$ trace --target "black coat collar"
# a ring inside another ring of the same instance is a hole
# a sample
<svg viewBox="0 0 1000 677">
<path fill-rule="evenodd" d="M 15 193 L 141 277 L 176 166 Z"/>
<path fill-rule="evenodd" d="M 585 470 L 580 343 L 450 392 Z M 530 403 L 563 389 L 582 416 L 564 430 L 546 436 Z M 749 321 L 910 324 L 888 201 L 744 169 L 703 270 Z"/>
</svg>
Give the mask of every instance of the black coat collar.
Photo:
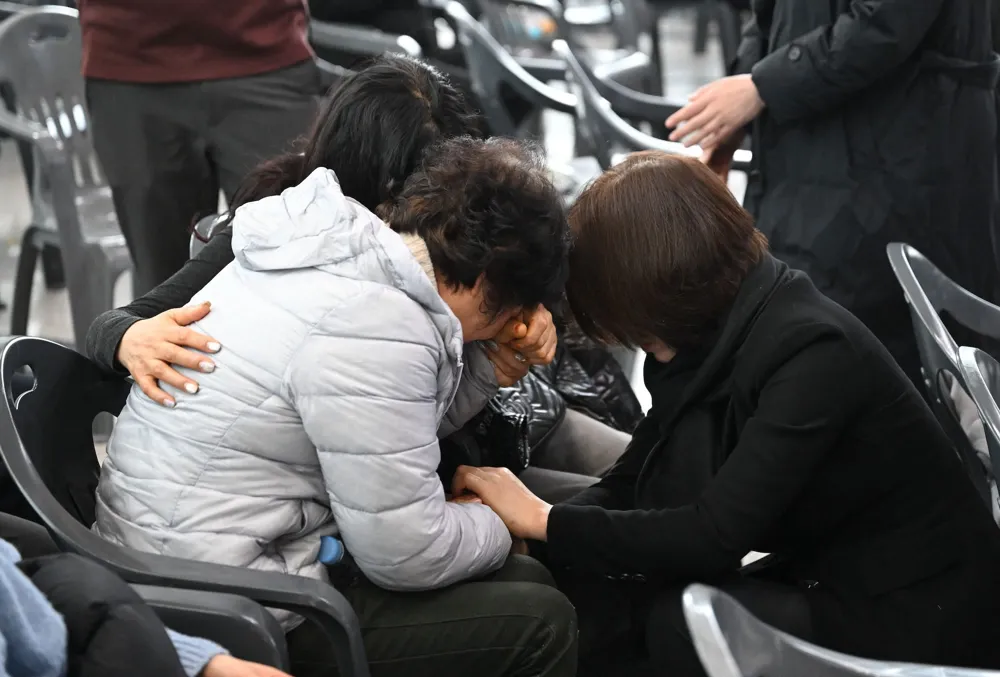
<svg viewBox="0 0 1000 677">
<path fill-rule="evenodd" d="M 747 275 L 714 340 L 707 342 L 704 348 L 679 354 L 672 362 L 663 364 L 647 358 L 643 380 L 652 398 L 651 417 L 658 420 L 662 431 L 668 431 L 685 405 L 701 396 L 731 372 L 732 361 L 759 316 L 777 290 L 798 273 L 768 254 Z"/>
</svg>

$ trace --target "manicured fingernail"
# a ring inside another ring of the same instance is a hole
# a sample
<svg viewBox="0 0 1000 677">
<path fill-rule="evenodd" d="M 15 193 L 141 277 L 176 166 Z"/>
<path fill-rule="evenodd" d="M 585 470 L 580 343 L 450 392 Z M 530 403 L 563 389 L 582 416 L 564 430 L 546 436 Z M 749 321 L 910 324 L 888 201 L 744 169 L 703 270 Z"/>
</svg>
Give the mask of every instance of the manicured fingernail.
<svg viewBox="0 0 1000 677">
<path fill-rule="evenodd" d="M 523 363 L 527 362 L 527 358 L 526 358 L 522 355 L 519 353 L 515 353 L 515 357 L 519 362 Z"/>
<path fill-rule="evenodd" d="M 175 407 L 176 403 L 173 399 L 169 398 L 167 398 L 162 401 L 163 406 L 165 406 L 169 408 L 171 408 Z"/>
<path fill-rule="evenodd" d="M 205 361 L 199 363 L 199 369 L 204 373 L 213 373 L 216 367 L 214 363 Z"/>
<path fill-rule="evenodd" d="M 221 350 L 221 344 L 217 342 L 212 341 L 207 343 L 207 348 L 209 352 L 215 353 Z"/>
<path fill-rule="evenodd" d="M 184 388 L 188 393 L 192 394 L 196 394 L 198 391 L 198 385 L 190 382 L 184 384 Z"/>
<path fill-rule="evenodd" d="M 498 345 L 495 341 L 491 340 L 486 340 L 485 345 L 492 351 L 498 351 Z"/>
</svg>

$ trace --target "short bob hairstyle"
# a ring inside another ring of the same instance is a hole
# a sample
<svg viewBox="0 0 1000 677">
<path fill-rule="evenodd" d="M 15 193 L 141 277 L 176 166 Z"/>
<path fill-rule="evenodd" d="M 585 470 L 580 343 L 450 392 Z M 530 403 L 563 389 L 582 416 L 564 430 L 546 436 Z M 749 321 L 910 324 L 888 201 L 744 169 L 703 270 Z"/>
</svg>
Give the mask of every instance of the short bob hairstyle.
<svg viewBox="0 0 1000 677">
<path fill-rule="evenodd" d="M 567 287 L 569 305 L 582 330 L 597 341 L 637 346 L 655 337 L 677 351 L 698 346 L 719 326 L 750 269 L 766 255 L 767 241 L 721 179 L 698 160 L 654 151 L 635 153 L 597 179 L 574 204 L 569 217 L 575 240 L 570 259 L 570 275 Z"/>
<path fill-rule="evenodd" d="M 472 288 L 483 278 L 486 313 L 496 315 L 511 309 L 532 308 L 540 304 L 550 305 L 561 299 L 568 274 L 569 228 L 561 196 L 552 183 L 542 157 L 532 145 L 500 137 L 484 141 L 466 136 L 442 141 L 429 149 L 419 169 L 405 182 L 398 197 L 379 206 L 378 213 L 396 232 L 417 234 L 425 241 L 434 269 L 451 288 Z"/>
</svg>

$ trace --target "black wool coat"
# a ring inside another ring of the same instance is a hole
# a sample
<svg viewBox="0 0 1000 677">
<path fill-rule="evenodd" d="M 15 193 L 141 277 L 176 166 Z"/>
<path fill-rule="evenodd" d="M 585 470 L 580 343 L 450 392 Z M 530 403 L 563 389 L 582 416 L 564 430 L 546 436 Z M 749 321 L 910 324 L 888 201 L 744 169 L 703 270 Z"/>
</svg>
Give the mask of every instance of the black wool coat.
<svg viewBox="0 0 1000 677">
<path fill-rule="evenodd" d="M 753 0 L 753 22 L 747 25 L 735 72 L 750 73 L 767 107 L 752 129 L 757 170 L 752 173 L 746 201 L 777 257 L 809 274 L 819 289 L 853 313 L 875 332 L 912 379 L 919 379 L 917 352 L 903 296 L 888 264 L 886 244 L 899 240 L 918 248 L 951 278 L 977 295 L 995 302 L 1000 300 L 997 249 L 997 117 L 996 86 L 1000 63 L 991 46 L 991 0 Z M 973 337 L 955 336 L 960 344 L 975 344 Z"/>
</svg>

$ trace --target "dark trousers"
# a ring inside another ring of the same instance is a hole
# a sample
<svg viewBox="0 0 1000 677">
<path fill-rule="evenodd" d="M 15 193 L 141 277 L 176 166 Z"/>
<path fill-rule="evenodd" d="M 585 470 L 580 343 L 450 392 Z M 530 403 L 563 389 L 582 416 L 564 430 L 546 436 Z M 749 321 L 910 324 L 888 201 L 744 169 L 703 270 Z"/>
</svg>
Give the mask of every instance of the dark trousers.
<svg viewBox="0 0 1000 677">
<path fill-rule="evenodd" d="M 439 677 L 443 675 L 486 677 L 574 677 L 577 669 L 577 626 L 574 608 L 557 588 L 545 567 L 529 557 L 511 556 L 501 570 L 483 580 L 463 583 L 443 590 L 423 592 L 388 592 L 363 579 L 337 586 L 349 601 L 359 617 L 373 677 Z M 338 673 L 326 636 L 308 622 L 288 633 L 288 646 L 296 677 L 329 677 Z"/>
<path fill-rule="evenodd" d="M 580 626 L 580 677 L 607 677 L 611 675 L 638 677 L 668 675 L 672 677 L 706 677 L 692 643 L 682 606 L 682 595 L 687 584 L 665 586 L 565 575 L 559 577 L 560 584 L 577 609 Z M 779 629 L 806 640 L 813 638 L 809 606 L 803 589 L 758 577 L 735 575 L 723 580 L 708 583 L 732 596 L 758 618 Z"/>
<path fill-rule="evenodd" d="M 322 90 L 321 75 L 314 62 L 310 61 L 261 75 L 204 82 L 150 85 L 91 79 L 85 84 L 95 149 L 113 194 L 116 212 L 134 263 L 133 286 L 136 297 L 146 293 L 177 271 L 188 258 L 191 227 L 197 218 L 217 212 L 219 187 L 230 200 L 245 175 L 263 160 L 291 149 L 292 142 L 309 131 Z"/>
</svg>

